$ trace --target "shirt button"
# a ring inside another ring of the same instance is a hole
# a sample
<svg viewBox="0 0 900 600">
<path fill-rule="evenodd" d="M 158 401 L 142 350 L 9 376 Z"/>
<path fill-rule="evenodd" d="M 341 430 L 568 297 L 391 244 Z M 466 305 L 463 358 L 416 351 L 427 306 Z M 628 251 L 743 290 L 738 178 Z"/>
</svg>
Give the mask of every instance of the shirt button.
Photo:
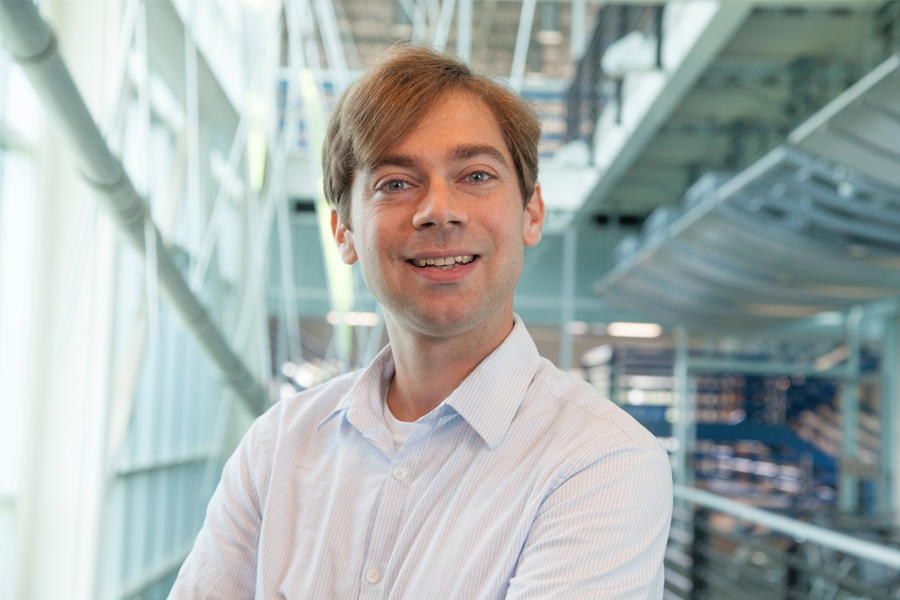
<svg viewBox="0 0 900 600">
<path fill-rule="evenodd" d="M 398 466 L 393 469 L 393 475 L 395 479 L 399 480 L 403 480 L 407 475 L 407 469 L 403 466 Z"/>
<path fill-rule="evenodd" d="M 380 576 L 379 572 L 375 569 L 371 569 L 367 571 L 365 576 L 367 581 L 370 583 L 378 583 Z"/>
</svg>

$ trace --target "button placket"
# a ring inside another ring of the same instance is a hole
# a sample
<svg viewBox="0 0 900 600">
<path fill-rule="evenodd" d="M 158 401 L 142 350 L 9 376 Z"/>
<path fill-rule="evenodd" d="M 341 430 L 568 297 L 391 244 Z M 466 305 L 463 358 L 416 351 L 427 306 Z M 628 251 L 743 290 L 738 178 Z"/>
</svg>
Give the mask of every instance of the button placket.
<svg viewBox="0 0 900 600">
<path fill-rule="evenodd" d="M 411 452 L 410 440 L 417 436 L 413 434 L 393 456 L 392 463 L 388 463 L 385 475 L 396 480 L 393 485 L 386 479 L 384 494 L 374 517 L 373 530 L 373 538 L 382 541 L 385 545 L 373 545 L 365 557 L 363 564 L 370 566 L 364 572 L 363 576 L 366 582 L 359 598 L 374 599 L 379 592 L 381 581 L 385 580 L 386 574 L 381 570 L 389 568 L 393 547 L 397 540 L 396 525 L 401 524 L 405 510 L 406 500 L 412 480 L 412 475 L 417 463 L 416 452 Z"/>
</svg>

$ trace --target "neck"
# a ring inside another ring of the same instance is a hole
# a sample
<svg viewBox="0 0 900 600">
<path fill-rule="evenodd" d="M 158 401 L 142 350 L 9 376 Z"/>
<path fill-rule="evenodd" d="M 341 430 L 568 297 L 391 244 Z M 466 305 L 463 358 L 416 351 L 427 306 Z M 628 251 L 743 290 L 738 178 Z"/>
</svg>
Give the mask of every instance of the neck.
<svg viewBox="0 0 900 600">
<path fill-rule="evenodd" d="M 481 328 L 466 335 L 449 338 L 438 338 L 414 335 L 399 331 L 394 335 L 392 323 L 386 319 L 395 368 L 395 374 L 388 391 L 388 405 L 393 415 L 400 421 L 414 421 L 430 412 L 449 396 L 476 367 L 507 338 L 513 327 L 514 322 L 511 316 L 498 327 L 493 327 L 487 333 Z"/>
</svg>

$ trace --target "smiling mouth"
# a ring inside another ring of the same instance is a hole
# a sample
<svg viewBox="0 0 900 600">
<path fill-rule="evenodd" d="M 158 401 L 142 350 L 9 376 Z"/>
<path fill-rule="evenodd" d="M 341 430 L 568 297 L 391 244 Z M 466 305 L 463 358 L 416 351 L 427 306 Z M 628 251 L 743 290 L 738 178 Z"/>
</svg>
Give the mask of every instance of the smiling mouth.
<svg viewBox="0 0 900 600">
<path fill-rule="evenodd" d="M 479 257 L 477 255 L 466 255 L 462 256 L 452 256 L 435 258 L 419 259 L 412 259 L 407 261 L 419 268 L 426 268 L 430 267 L 442 270 L 449 270 L 461 265 L 469 264 Z"/>
</svg>

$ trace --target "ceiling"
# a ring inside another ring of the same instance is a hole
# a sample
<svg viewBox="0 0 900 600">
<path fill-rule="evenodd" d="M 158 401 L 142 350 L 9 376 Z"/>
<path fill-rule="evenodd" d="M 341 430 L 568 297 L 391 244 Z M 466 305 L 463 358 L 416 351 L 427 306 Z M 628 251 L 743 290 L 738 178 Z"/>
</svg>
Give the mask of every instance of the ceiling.
<svg viewBox="0 0 900 600">
<path fill-rule="evenodd" d="M 885 41 L 875 33 L 886 5 L 847 2 L 844 6 L 802 8 L 803 2 L 789 8 L 758 8 L 753 10 L 642 151 L 622 177 L 603 198 L 597 199 L 597 214 L 613 211 L 646 215 L 659 206 L 676 205 L 688 187 L 707 171 L 737 172 L 783 141 L 791 130 L 863 76 L 883 58 Z"/>
</svg>

